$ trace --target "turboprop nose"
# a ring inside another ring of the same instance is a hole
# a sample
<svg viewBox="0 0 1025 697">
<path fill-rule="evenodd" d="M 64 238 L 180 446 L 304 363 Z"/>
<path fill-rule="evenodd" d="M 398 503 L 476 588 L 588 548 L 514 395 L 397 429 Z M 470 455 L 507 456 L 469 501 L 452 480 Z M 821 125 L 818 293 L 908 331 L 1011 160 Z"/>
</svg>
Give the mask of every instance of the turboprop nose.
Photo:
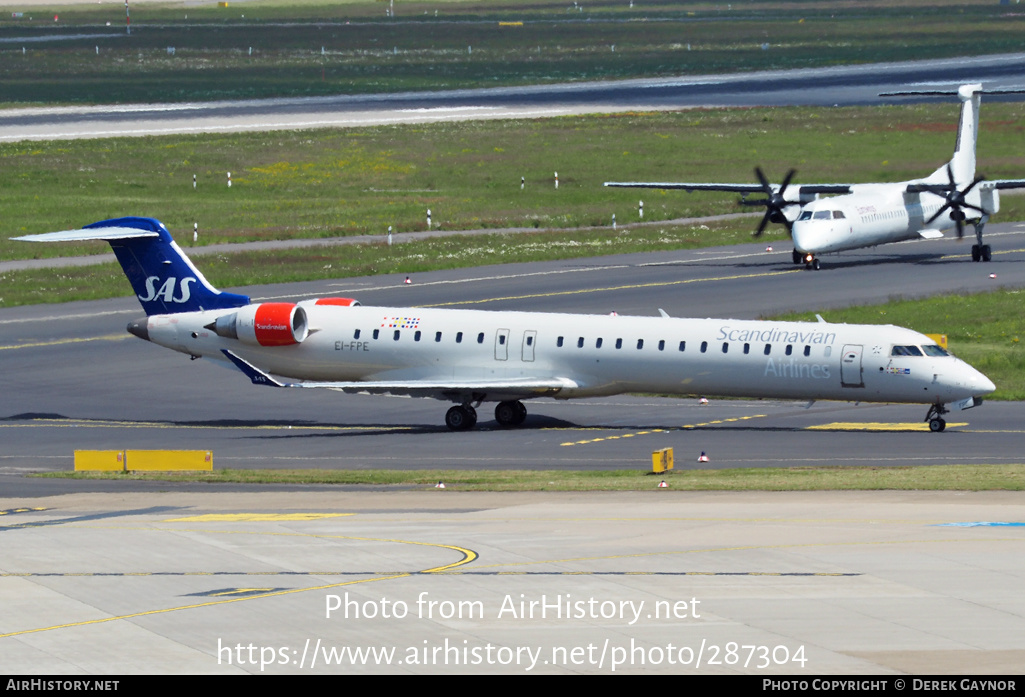
<svg viewBox="0 0 1025 697">
<path fill-rule="evenodd" d="M 143 318 L 131 321 L 127 326 L 127 331 L 137 337 L 149 341 L 148 317 L 143 317 Z"/>
</svg>

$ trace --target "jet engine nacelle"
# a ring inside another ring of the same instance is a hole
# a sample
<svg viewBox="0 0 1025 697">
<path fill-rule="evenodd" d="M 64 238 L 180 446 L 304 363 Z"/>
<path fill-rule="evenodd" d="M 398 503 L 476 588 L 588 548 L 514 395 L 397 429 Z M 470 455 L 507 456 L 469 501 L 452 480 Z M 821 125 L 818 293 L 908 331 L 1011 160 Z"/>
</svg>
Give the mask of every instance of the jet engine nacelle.
<svg viewBox="0 0 1025 697">
<path fill-rule="evenodd" d="M 264 346 L 284 346 L 298 344 L 305 340 L 309 333 L 309 329 L 306 312 L 301 306 L 291 303 L 263 303 L 245 306 L 235 312 L 218 318 L 212 325 L 208 325 L 218 336 L 236 339 L 245 344 Z"/>
<path fill-rule="evenodd" d="M 313 304 L 319 306 L 337 306 L 352 307 L 360 305 L 359 301 L 351 298 L 333 297 L 323 297 L 315 300 Z"/>
</svg>

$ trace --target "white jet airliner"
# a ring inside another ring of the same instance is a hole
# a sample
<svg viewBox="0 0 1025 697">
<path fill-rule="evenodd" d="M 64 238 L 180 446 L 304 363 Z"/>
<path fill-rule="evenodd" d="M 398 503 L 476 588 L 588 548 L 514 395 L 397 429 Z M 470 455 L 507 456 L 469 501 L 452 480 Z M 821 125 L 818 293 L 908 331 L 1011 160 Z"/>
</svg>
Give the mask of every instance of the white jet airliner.
<svg viewBox="0 0 1025 697">
<path fill-rule="evenodd" d="M 520 425 L 526 417 L 523 399 L 547 396 L 563 399 L 637 392 L 929 404 L 926 420 L 933 431 L 943 431 L 948 404 L 958 409 L 972 408 L 996 388 L 988 378 L 917 332 L 894 326 L 737 320 L 646 317 L 364 306 L 348 298 L 322 298 L 293 303 L 251 303 L 248 297 L 216 290 L 190 262 L 159 220 L 131 217 L 98 222 L 83 229 L 14 238 L 28 241 L 105 240 L 110 243 L 147 315 L 127 325 L 131 334 L 190 356 L 229 360 L 259 386 L 335 389 L 346 392 L 428 397 L 454 403 L 444 421 L 453 431 L 474 427 L 481 402 L 496 402 L 495 419 L 502 426 Z M 270 374 L 298 381 L 286 383 Z"/>
<path fill-rule="evenodd" d="M 977 242 L 971 252 L 973 261 L 991 261 L 991 247 L 983 242 L 983 229 L 990 216 L 999 210 L 999 189 L 1025 188 L 1025 179 L 989 180 L 976 175 L 976 147 L 982 84 L 961 85 L 957 93 L 962 102 L 956 147 L 951 160 L 925 178 L 896 183 L 790 185 L 795 170 L 790 170 L 779 186 L 771 184 L 760 169 L 756 168 L 757 184 L 725 183 L 671 183 L 607 182 L 604 186 L 615 187 L 726 191 L 765 194 L 765 199 L 740 201 L 746 205 L 766 206 L 766 212 L 754 234 L 759 237 L 770 222 L 785 225 L 794 242 L 793 262 L 818 270 L 820 266 L 819 255 L 914 239 L 943 237 L 943 230 L 955 228 L 959 238 L 963 237 L 965 221 L 973 225 Z M 934 96 L 951 94 L 943 91 L 904 91 L 879 96 Z M 991 94 L 1020 94 L 1019 90 L 997 90 Z M 835 195 L 820 199 L 823 194 Z"/>
</svg>

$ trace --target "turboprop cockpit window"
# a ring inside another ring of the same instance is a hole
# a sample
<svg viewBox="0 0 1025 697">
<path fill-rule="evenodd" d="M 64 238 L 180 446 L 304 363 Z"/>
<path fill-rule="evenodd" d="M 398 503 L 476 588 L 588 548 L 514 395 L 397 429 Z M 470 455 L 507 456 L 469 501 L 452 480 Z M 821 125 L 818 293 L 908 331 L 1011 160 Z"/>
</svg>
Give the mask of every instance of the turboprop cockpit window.
<svg viewBox="0 0 1025 697">
<path fill-rule="evenodd" d="M 927 356 L 934 356 L 936 357 L 949 356 L 948 352 L 938 345 L 924 345 L 922 348 Z"/>
<path fill-rule="evenodd" d="M 832 215 L 833 219 L 845 219 L 845 216 L 842 211 L 836 210 L 831 213 L 833 214 Z"/>
<path fill-rule="evenodd" d="M 820 219 L 831 219 L 832 215 L 831 211 L 816 211 L 812 217 L 817 220 Z"/>
<path fill-rule="evenodd" d="M 896 345 L 892 347 L 891 356 L 923 356 L 923 351 L 916 346 L 898 346 Z"/>
<path fill-rule="evenodd" d="M 797 220 L 801 221 L 810 220 L 812 217 L 812 211 L 803 211 Z"/>
</svg>

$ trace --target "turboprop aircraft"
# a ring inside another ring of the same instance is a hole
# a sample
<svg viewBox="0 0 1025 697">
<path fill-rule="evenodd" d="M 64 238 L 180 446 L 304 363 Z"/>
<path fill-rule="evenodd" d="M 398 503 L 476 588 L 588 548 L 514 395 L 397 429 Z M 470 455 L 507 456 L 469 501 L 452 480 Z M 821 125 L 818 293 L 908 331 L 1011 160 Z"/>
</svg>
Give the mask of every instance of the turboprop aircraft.
<svg viewBox="0 0 1025 697">
<path fill-rule="evenodd" d="M 957 409 L 971 408 L 996 388 L 989 379 L 918 332 L 895 326 L 741 320 L 568 314 L 403 307 L 369 307 L 348 298 L 317 298 L 294 303 L 251 303 L 249 297 L 216 290 L 178 247 L 163 224 L 152 218 L 127 217 L 94 223 L 82 229 L 14 238 L 29 241 L 105 240 L 110 243 L 147 315 L 128 324 L 130 334 L 186 355 L 230 361 L 255 384 L 281 388 L 326 388 L 345 392 L 427 397 L 456 403 L 448 411 L 444 422 L 455 431 L 474 427 L 477 406 L 496 401 L 495 418 L 500 426 L 520 425 L 527 415 L 522 400 L 545 396 L 561 399 L 639 392 L 927 404 L 930 430 L 943 431 L 948 404 Z"/>
<path fill-rule="evenodd" d="M 920 238 L 930 239 L 943 237 L 943 230 L 956 229 L 958 238 L 963 238 L 965 222 L 973 224 L 976 238 L 971 254 L 973 261 L 991 261 L 991 247 L 983 242 L 983 229 L 990 216 L 999 210 L 999 189 L 1025 188 L 1025 179 L 991 180 L 976 175 L 976 148 L 982 85 L 970 84 L 959 87 L 957 94 L 962 102 L 957 140 L 952 159 L 925 178 L 895 183 L 835 184 L 814 184 L 790 185 L 796 171 L 790 169 L 780 185 L 771 184 L 759 167 L 754 170 L 759 183 L 672 183 L 606 182 L 604 186 L 619 187 L 723 191 L 764 194 L 764 199 L 739 201 L 743 205 L 764 206 L 766 211 L 754 234 L 759 237 L 770 222 L 785 225 L 793 240 L 793 262 L 817 270 L 821 267 L 819 255 Z M 903 91 L 883 94 L 879 96 L 934 96 L 952 94 L 944 91 Z M 998 90 L 990 94 L 1020 94 L 1021 90 Z"/>
</svg>

